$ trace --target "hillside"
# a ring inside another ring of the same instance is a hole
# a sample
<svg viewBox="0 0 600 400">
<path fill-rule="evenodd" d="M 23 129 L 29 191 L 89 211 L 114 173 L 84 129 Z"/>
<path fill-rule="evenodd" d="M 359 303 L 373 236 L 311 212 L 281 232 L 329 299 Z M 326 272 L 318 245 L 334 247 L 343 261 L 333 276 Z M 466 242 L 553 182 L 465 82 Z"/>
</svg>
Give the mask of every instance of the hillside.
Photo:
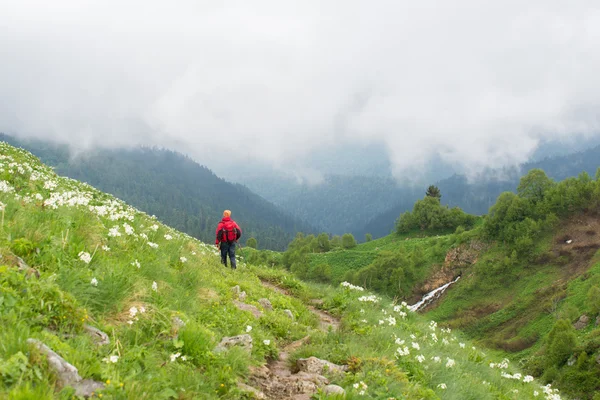
<svg viewBox="0 0 600 400">
<path fill-rule="evenodd" d="M 584 171 L 593 176 L 600 165 L 600 145 L 592 148 L 571 154 L 561 156 L 547 157 L 542 160 L 524 164 L 517 168 L 506 168 L 499 170 L 491 170 L 481 173 L 476 180 L 470 181 L 463 175 L 457 175 L 438 181 L 435 185 L 439 187 L 442 193 L 442 202 L 450 206 L 457 206 L 469 213 L 479 215 L 486 214 L 499 195 L 506 191 L 516 191 L 520 178 L 533 169 L 543 169 L 549 177 L 556 180 L 563 180 L 570 177 L 575 177 Z M 415 192 L 416 196 L 403 197 L 386 210 L 375 216 L 362 227 L 352 229 L 352 233 L 361 238 L 367 233 L 372 233 L 375 238 L 387 235 L 393 228 L 393 224 L 400 214 L 410 209 L 413 203 L 424 194 L 426 186 Z"/>
<path fill-rule="evenodd" d="M 285 272 L 241 264 L 235 272 L 219 266 L 214 248 L 170 228 L 113 197 L 73 180 L 60 177 L 30 154 L 0 142 L 0 325 L 0 397 L 14 399 L 69 399 L 85 395 L 110 399 L 225 399 L 258 398 L 283 399 L 305 397 L 327 398 L 326 390 L 345 390 L 347 398 L 403 398 L 412 399 L 561 398 L 552 387 L 541 387 L 532 377 L 521 374 L 512 364 L 462 338 L 461 334 L 442 327 L 407 310 L 405 304 L 396 304 L 351 285 L 335 288 L 303 284 Z M 311 356 L 346 365 L 339 368 Z M 338 384 L 340 388 L 325 387 L 327 382 Z M 326 312 L 308 304 L 317 304 Z"/>
<path fill-rule="evenodd" d="M 471 230 L 457 229 L 456 233 L 417 231 L 401 235 L 395 234 L 348 249 L 308 254 L 310 277 L 317 271 L 330 271 L 326 279 L 334 283 L 343 280 L 413 303 L 426 293 L 460 277 L 440 299 L 426 309 L 426 316 L 460 330 L 483 345 L 505 352 L 508 357 L 526 367 L 526 371 L 560 388 L 575 398 L 591 399 L 600 386 L 600 292 L 600 174 L 593 179 L 585 173 L 559 182 L 552 181 L 540 170 L 533 170 L 519 182 L 517 193 L 505 193 L 498 197 L 488 216 Z M 324 280 L 322 273 L 315 279 Z"/>
<path fill-rule="evenodd" d="M 110 150 L 98 150 L 75 156 L 71 154 L 67 147 L 40 141 L 22 141 L 6 136 L 0 136 L 0 139 L 27 149 L 55 168 L 57 173 L 88 183 L 127 202 L 188 234 L 208 242 L 214 241 L 214 231 L 224 209 L 232 209 L 234 218 L 244 230 L 244 240 L 252 236 L 258 239 L 259 248 L 282 250 L 298 231 L 313 231 L 310 226 L 295 219 L 243 186 L 230 183 L 218 177 L 209 169 L 178 153 L 165 150 L 145 148 Z"/>
</svg>

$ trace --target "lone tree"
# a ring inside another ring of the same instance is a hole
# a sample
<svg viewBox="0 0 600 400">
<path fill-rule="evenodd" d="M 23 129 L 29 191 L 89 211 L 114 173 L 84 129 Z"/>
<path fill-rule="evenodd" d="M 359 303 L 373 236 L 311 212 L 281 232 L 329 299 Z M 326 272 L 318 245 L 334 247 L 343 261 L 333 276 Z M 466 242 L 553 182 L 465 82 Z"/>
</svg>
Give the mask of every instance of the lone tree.
<svg viewBox="0 0 600 400">
<path fill-rule="evenodd" d="M 257 239 L 253 237 L 251 237 L 247 239 L 246 246 L 252 248 L 256 249 L 257 247 Z"/>
<path fill-rule="evenodd" d="M 436 199 L 441 199 L 441 193 L 440 189 L 436 186 L 434 185 L 430 185 L 427 190 L 426 192 L 426 196 L 431 197 L 438 198 Z"/>
</svg>

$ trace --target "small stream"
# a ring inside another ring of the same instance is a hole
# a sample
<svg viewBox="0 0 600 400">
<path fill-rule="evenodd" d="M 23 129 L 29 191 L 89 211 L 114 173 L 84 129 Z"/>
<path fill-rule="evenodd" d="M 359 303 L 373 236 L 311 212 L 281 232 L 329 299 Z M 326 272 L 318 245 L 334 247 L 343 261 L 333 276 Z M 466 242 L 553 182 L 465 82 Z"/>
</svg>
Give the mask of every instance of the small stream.
<svg viewBox="0 0 600 400">
<path fill-rule="evenodd" d="M 409 306 L 409 309 L 414 312 L 415 312 L 424 307 L 428 305 L 441 295 L 450 285 L 456 282 L 460 279 L 459 275 L 455 280 L 451 281 L 440 287 L 435 289 L 432 291 L 424 295 L 420 301 L 413 305 Z"/>
</svg>

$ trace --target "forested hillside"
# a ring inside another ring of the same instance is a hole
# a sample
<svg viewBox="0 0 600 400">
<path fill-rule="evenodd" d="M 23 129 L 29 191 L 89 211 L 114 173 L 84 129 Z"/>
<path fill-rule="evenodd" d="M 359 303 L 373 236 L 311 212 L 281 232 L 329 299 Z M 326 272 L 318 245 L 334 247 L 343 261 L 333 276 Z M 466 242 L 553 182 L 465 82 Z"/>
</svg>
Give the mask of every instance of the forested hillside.
<svg viewBox="0 0 600 400">
<path fill-rule="evenodd" d="M 244 240 L 252 236 L 256 237 L 260 248 L 283 250 L 297 231 L 312 231 L 311 227 L 290 216 L 242 185 L 230 183 L 218 177 L 209 169 L 178 153 L 166 150 L 143 148 L 124 150 L 99 150 L 73 157 L 66 147 L 45 142 L 33 141 L 22 142 L 4 135 L 0 139 L 27 149 L 55 168 L 56 172 L 78 180 L 84 181 L 118 197 L 153 215 L 188 234 L 208 242 L 214 241 L 214 231 L 224 209 L 232 209 L 234 218 L 244 230 Z"/>
<path fill-rule="evenodd" d="M 456 175 L 440 181 L 436 184 L 442 192 L 442 203 L 451 206 L 457 206 L 469 213 L 479 215 L 486 214 L 499 195 L 506 191 L 516 191 L 520 178 L 530 170 L 538 168 L 544 170 L 548 176 L 556 180 L 562 180 L 569 177 L 573 177 L 584 171 L 593 176 L 600 165 L 600 145 L 593 148 L 566 156 L 552 157 L 536 162 L 524 164 L 520 167 L 484 171 L 477 179 L 469 181 L 464 175 Z M 411 208 L 413 203 L 425 193 L 425 186 L 416 192 L 412 191 L 416 196 L 412 198 L 404 192 L 402 198 L 386 211 L 376 216 L 363 227 L 351 231 L 358 237 L 363 237 L 365 233 L 372 233 L 374 237 L 380 237 L 390 233 L 398 216 Z"/>
</svg>

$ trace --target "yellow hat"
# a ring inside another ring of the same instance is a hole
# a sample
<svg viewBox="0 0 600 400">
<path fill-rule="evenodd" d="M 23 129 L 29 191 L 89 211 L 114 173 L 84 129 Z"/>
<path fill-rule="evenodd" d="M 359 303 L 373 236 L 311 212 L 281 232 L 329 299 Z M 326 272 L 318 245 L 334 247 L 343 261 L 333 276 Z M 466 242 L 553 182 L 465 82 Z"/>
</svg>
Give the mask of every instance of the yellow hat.
<svg viewBox="0 0 600 400">
<path fill-rule="evenodd" d="M 224 210 L 223 215 L 223 217 L 230 217 L 231 215 L 231 211 L 229 210 Z"/>
</svg>

